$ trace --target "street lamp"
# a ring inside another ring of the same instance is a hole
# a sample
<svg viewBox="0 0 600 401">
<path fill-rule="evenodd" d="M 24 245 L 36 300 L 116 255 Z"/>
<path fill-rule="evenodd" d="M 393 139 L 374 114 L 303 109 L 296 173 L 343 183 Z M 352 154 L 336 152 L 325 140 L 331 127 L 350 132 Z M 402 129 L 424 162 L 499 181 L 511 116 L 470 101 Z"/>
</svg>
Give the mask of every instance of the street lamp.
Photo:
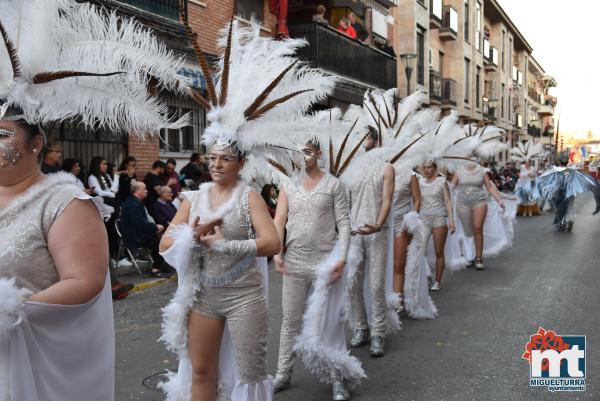
<svg viewBox="0 0 600 401">
<path fill-rule="evenodd" d="M 414 68 L 417 57 L 417 55 L 413 53 L 400 54 L 400 58 L 403 62 L 405 66 L 405 71 L 407 82 L 407 96 L 411 95 L 411 89 L 410 87 L 412 72 Z"/>
</svg>

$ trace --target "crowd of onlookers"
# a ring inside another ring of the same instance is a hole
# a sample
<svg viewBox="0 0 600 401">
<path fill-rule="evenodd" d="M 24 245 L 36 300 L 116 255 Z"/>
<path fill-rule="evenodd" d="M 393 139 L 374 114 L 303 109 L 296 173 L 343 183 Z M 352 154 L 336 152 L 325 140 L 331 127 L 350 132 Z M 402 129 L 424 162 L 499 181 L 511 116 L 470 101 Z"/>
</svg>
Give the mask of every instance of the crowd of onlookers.
<svg viewBox="0 0 600 401">
<path fill-rule="evenodd" d="M 395 57 L 395 53 L 387 40 L 379 37 L 373 37 L 371 43 L 369 41 L 369 32 L 359 20 L 354 12 L 349 12 L 346 16 L 339 19 L 336 30 L 349 37 L 364 44 L 371 44 L 378 49 L 394 57 Z M 330 26 L 329 20 L 326 17 L 327 10 L 325 6 L 321 4 L 316 6 L 315 13 L 312 18 L 313 21 L 323 25 Z"/>
<path fill-rule="evenodd" d="M 198 188 L 200 184 L 211 180 L 205 157 L 197 153 L 192 154 L 188 163 L 177 173 L 177 160 L 169 159 L 165 162 L 158 160 L 153 163 L 152 168 L 142 179 L 137 174 L 137 160 L 133 157 L 128 157 L 118 167 L 101 156 L 94 156 L 85 170 L 80 160 L 68 158 L 61 162 L 61 149 L 53 144 L 48 149 L 42 164 L 42 171 L 47 174 L 63 171 L 73 175 L 77 184 L 89 195 L 102 197 L 105 204 L 113 208 L 113 212 L 110 218 L 105 224 L 108 236 L 111 261 L 111 280 L 114 299 L 126 298 L 133 285 L 119 282 L 115 273 L 115 268 L 123 254 L 121 244 L 128 248 L 132 255 L 137 257 L 140 249 L 147 250 L 151 257 L 152 263 L 150 274 L 157 277 L 169 277 L 173 272 L 172 268 L 165 263 L 158 250 L 160 238 L 174 217 L 182 199 L 181 194 L 183 190 L 193 190 Z"/>
</svg>

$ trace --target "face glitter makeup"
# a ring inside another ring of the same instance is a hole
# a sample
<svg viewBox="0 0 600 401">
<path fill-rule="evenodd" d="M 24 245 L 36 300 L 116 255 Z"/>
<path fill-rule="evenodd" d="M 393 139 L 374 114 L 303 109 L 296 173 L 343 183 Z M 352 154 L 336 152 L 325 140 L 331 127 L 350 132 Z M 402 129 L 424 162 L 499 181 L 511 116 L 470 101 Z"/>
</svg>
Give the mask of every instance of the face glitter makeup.
<svg viewBox="0 0 600 401">
<path fill-rule="evenodd" d="M 22 155 L 18 150 L 18 146 L 15 137 L 15 132 L 3 129 L 0 129 L 0 167 L 3 168 L 7 167 L 11 164 L 15 166 L 22 157 Z"/>
</svg>

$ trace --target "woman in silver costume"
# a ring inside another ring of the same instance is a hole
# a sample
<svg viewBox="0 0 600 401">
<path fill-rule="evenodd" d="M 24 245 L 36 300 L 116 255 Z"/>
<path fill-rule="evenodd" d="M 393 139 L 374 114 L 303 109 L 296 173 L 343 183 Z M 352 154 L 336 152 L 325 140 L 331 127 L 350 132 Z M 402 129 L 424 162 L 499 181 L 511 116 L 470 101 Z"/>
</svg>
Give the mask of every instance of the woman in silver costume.
<svg viewBox="0 0 600 401">
<path fill-rule="evenodd" d="M 217 396 L 217 378 L 220 346 L 226 321 L 230 332 L 240 379 L 233 389 L 231 399 L 236 399 L 236 394 L 247 398 L 249 393 L 260 394 L 259 399 L 271 400 L 271 387 L 266 368 L 266 345 L 268 333 L 267 303 L 263 290 L 262 276 L 256 265 L 256 256 L 272 256 L 280 251 L 280 240 L 262 197 L 239 180 L 238 176 L 244 165 L 244 158 L 233 145 L 213 145 L 208 155 L 210 172 L 213 182 L 202 185 L 198 191 L 189 192 L 168 229 L 183 224 L 191 225 L 196 243 L 194 257 L 200 269 L 196 277 L 197 288 L 194 301 L 188 317 L 188 340 L 191 363 L 191 400 L 196 401 L 214 401 Z M 166 251 L 175 243 L 171 235 L 164 235 L 161 244 L 161 253 Z"/>
<path fill-rule="evenodd" d="M 404 216 L 412 210 L 419 213 L 421 206 L 421 198 L 418 179 L 412 170 L 400 171 L 396 170 L 396 179 L 393 204 L 394 216 L 394 271 L 393 290 L 397 293 L 402 294 L 404 289 L 405 270 L 406 266 L 408 249 L 412 235 L 403 229 L 403 224 Z M 401 294 L 401 302 L 403 302 L 402 296 Z"/>
<path fill-rule="evenodd" d="M 492 183 L 489 177 L 488 170 L 475 162 L 471 162 L 456 169 L 451 184 L 456 187 L 457 192 L 456 201 L 456 210 L 466 237 L 475 239 L 475 257 L 474 264 L 476 269 L 483 270 L 484 266 L 482 257 L 483 253 L 483 229 L 488 209 L 488 191 L 498 203 L 503 210 L 504 204 L 496 188 Z M 469 265 L 473 265 L 473 261 L 469 261 Z"/>
<path fill-rule="evenodd" d="M 428 160 L 423 165 L 423 170 L 424 176 L 419 181 L 421 197 L 421 211 L 420 215 L 424 226 L 424 239 L 423 243 L 426 247 L 432 235 L 433 236 L 436 259 L 435 280 L 431 288 L 432 291 L 439 291 L 442 278 L 445 267 L 445 260 L 444 251 L 448 232 L 455 233 L 455 227 L 452 204 L 448 183 L 444 177 L 438 176 L 438 170 L 437 165 L 433 160 Z"/>
<path fill-rule="evenodd" d="M 327 261 L 337 243 L 336 258 L 329 279 L 329 293 L 335 292 L 343 297 L 344 287 L 342 276 L 348 253 L 350 238 L 350 225 L 348 196 L 342 182 L 318 168 L 318 161 L 322 155 L 318 143 L 310 142 L 303 147 L 306 176 L 299 182 L 285 182 L 279 195 L 275 223 L 282 239 L 287 231 L 285 260 L 282 253 L 274 257 L 276 270 L 284 274 L 283 279 L 282 306 L 283 314 L 280 341 L 278 367 L 275 379 L 275 393 L 290 386 L 292 371 L 295 359 L 294 346 L 300 332 L 310 290 L 314 287 L 317 277 L 317 269 Z M 319 378 L 333 385 L 333 400 L 348 400 L 350 396 L 343 379 L 340 370 L 332 367 L 328 377 Z M 330 323 L 340 328 L 336 344 L 328 345 L 346 350 L 342 316 L 337 316 L 338 320 Z"/>
</svg>

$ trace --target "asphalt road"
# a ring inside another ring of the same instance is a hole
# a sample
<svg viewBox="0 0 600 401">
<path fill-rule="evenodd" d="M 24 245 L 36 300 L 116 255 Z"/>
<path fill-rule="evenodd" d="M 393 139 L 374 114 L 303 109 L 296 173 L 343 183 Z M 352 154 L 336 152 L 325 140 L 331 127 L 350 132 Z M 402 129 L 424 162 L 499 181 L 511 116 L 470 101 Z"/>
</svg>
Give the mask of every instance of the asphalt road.
<svg viewBox="0 0 600 401">
<path fill-rule="evenodd" d="M 592 206 L 591 197 L 584 197 L 575 204 L 580 211 L 573 233 L 556 233 L 551 230 L 552 215 L 518 219 L 514 247 L 499 257 L 487 261 L 487 270 L 480 272 L 472 269 L 445 276 L 442 291 L 433 295 L 440 313 L 439 319 L 431 321 L 403 320 L 403 331 L 387 339 L 385 357 L 371 360 L 366 347 L 355 352 L 362 360 L 369 379 L 352 394 L 353 401 L 471 401 L 600 400 L 600 353 L 598 349 L 600 325 L 600 216 L 591 216 Z M 117 347 L 116 401 L 133 400 L 157 401 L 165 399 L 161 393 L 151 388 L 157 373 L 176 368 L 175 358 L 157 341 L 160 329 L 160 308 L 166 304 L 175 288 L 174 282 L 131 295 L 126 300 L 115 303 L 115 321 Z M 529 364 L 521 357 L 525 345 L 540 326 L 558 333 L 587 336 L 587 391 L 582 393 L 549 393 L 546 388 L 529 388 Z M 278 401 L 323 401 L 331 399 L 330 387 L 319 383 L 297 362 L 291 389 L 275 396 Z M 275 371 L 281 314 L 281 278 L 274 272 L 270 273 L 270 321 L 269 372 Z"/>
</svg>

